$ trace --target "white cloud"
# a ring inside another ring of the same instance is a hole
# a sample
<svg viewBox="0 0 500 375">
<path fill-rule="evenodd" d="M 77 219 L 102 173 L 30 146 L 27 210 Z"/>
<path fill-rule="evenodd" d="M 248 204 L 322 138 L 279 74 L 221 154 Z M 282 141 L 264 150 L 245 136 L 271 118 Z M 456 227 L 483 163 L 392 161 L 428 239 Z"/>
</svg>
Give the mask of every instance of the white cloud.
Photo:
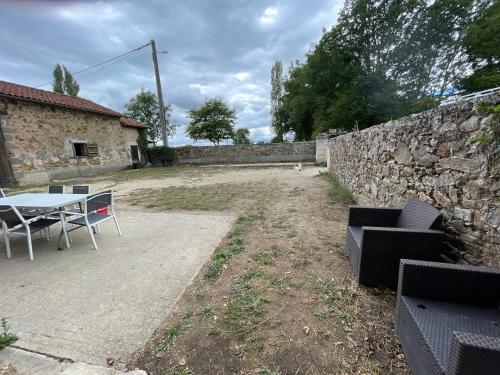
<svg viewBox="0 0 500 375">
<path fill-rule="evenodd" d="M 235 75 L 236 79 L 238 79 L 240 81 L 244 81 L 250 78 L 251 77 L 251 73 L 247 72 L 240 72 L 236 74 Z"/>
<path fill-rule="evenodd" d="M 276 18 L 278 14 L 278 9 L 275 7 L 269 7 L 264 10 L 264 12 L 259 19 L 260 23 L 261 23 L 265 25 L 273 24 L 276 20 Z"/>
</svg>

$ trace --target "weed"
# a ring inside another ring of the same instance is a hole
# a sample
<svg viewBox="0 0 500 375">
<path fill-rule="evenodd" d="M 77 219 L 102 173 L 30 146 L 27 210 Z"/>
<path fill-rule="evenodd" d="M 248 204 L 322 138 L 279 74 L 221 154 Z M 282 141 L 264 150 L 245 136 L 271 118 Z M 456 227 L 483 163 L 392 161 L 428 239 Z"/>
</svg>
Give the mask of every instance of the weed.
<svg viewBox="0 0 500 375">
<path fill-rule="evenodd" d="M 208 305 L 202 309 L 201 312 L 202 316 L 207 317 L 212 317 L 216 315 L 216 307 L 213 305 Z"/>
<path fill-rule="evenodd" d="M 186 312 L 182 318 L 180 324 L 172 327 L 167 328 L 165 331 L 165 337 L 158 347 L 161 351 L 169 351 L 173 347 L 175 343 L 175 339 L 179 334 L 183 334 L 190 328 L 192 324 L 191 320 L 192 316 L 192 312 Z"/>
<path fill-rule="evenodd" d="M 272 253 L 268 252 L 261 251 L 254 254 L 251 258 L 255 261 L 265 265 L 272 265 L 274 257 L 273 257 Z"/>
<path fill-rule="evenodd" d="M 0 320 L 1 331 L 0 332 L 0 350 L 1 350 L 17 341 L 18 337 L 13 334 L 9 332 L 10 328 L 5 317 Z"/>
<path fill-rule="evenodd" d="M 191 370 L 188 368 L 177 369 L 173 368 L 175 369 L 171 369 L 164 374 L 167 375 L 195 375 L 195 373 Z"/>
<path fill-rule="evenodd" d="M 270 286 L 280 291 L 283 291 L 291 285 L 291 277 L 287 275 L 288 276 L 282 276 L 281 274 L 275 273 L 270 273 L 265 276 L 268 281 Z"/>
<path fill-rule="evenodd" d="M 283 373 L 279 369 L 272 369 L 266 365 L 263 365 L 260 370 L 259 374 L 264 375 L 283 375 Z"/>
<path fill-rule="evenodd" d="M 328 311 L 322 310 L 323 311 L 316 312 L 313 314 L 314 318 L 320 321 L 322 321 L 326 319 L 327 317 Z"/>
<path fill-rule="evenodd" d="M 315 288 L 316 289 L 324 294 L 329 295 L 333 290 L 333 284 L 331 280 L 325 280 L 319 279 L 321 280 L 317 280 L 314 286 Z"/>
<path fill-rule="evenodd" d="M 355 204 L 356 202 L 350 191 L 340 183 L 336 177 L 330 173 L 326 172 L 320 172 L 320 175 L 326 179 L 330 184 L 330 188 L 328 192 L 328 195 L 332 203 L 339 203 L 348 205 L 351 204 Z"/>
<path fill-rule="evenodd" d="M 178 328 L 176 327 L 171 327 L 165 330 L 165 337 L 159 346 L 159 349 L 163 351 L 168 351 L 174 346 L 174 342 L 175 338 L 178 333 Z"/>
<path fill-rule="evenodd" d="M 265 273 L 261 269 L 252 267 L 246 270 L 241 277 L 241 280 L 245 282 L 250 280 L 254 278 L 263 276 Z"/>
<path fill-rule="evenodd" d="M 219 326 L 211 325 L 209 328 L 208 334 L 211 335 L 215 336 L 219 336 L 222 332 L 222 330 Z"/>
</svg>

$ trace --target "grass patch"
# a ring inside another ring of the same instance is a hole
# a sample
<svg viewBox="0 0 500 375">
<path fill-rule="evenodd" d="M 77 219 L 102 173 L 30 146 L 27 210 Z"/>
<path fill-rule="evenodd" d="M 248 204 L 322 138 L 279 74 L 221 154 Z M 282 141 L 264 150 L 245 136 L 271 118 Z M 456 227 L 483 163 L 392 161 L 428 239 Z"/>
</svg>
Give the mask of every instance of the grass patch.
<svg viewBox="0 0 500 375">
<path fill-rule="evenodd" d="M 265 218 L 265 214 L 262 212 L 256 213 L 258 214 L 243 215 L 239 217 L 238 218 L 236 222 L 238 224 L 242 224 L 249 223 L 253 222 L 257 220 L 264 220 Z"/>
<path fill-rule="evenodd" d="M 161 343 L 159 344 L 158 349 L 164 351 L 169 351 L 175 344 L 175 340 L 178 335 L 183 334 L 191 327 L 192 323 L 192 312 L 187 312 L 183 317 L 178 325 L 170 327 L 165 330 L 165 336 Z"/>
<path fill-rule="evenodd" d="M 1 318 L 0 329 L 0 350 L 1 350 L 17 341 L 18 337 L 13 334 L 9 332 L 10 328 L 5 318 Z"/>
<path fill-rule="evenodd" d="M 164 374 L 166 375 L 195 375 L 195 373 L 191 370 L 188 368 L 184 368 L 180 369 L 171 369 Z"/>
<path fill-rule="evenodd" d="M 328 172 L 324 172 L 319 174 L 329 182 L 330 186 L 328 193 L 329 199 L 330 197 L 331 202 L 336 204 L 339 203 L 349 205 L 355 204 L 356 202 L 353 196 L 349 190 L 341 184 L 335 176 Z"/>
<path fill-rule="evenodd" d="M 215 325 L 211 325 L 209 328 L 208 334 L 213 336 L 217 336 L 221 335 L 222 331 L 221 327 Z"/>
<path fill-rule="evenodd" d="M 229 208 L 233 200 L 238 194 L 237 189 L 233 189 L 223 184 L 218 185 L 191 187 L 172 187 L 157 189 L 139 189 L 131 193 L 127 198 L 128 203 L 135 206 L 143 206 L 149 208 L 155 208 L 165 210 L 177 209 L 192 210 L 221 210 Z"/>
<path fill-rule="evenodd" d="M 226 316 L 230 329 L 229 333 L 236 333 L 240 339 L 244 339 L 255 327 L 257 323 L 257 319 L 263 315 L 265 303 L 270 302 L 267 298 L 252 288 L 244 278 L 240 278 L 236 283 L 234 289 L 234 294 L 229 300 L 227 305 Z M 254 277 L 260 273 L 254 273 Z M 250 274 L 246 274 L 248 279 Z"/>
<path fill-rule="evenodd" d="M 331 280 L 320 280 L 315 281 L 314 288 L 325 296 L 324 301 L 327 307 L 327 310 L 323 310 L 320 315 L 313 314 L 319 320 L 321 320 L 321 316 L 331 313 L 338 317 L 345 326 L 349 326 L 352 321 L 359 315 L 358 306 L 358 300 L 359 292 L 355 283 L 351 282 L 341 282 L 336 285 L 335 286 Z"/>
<path fill-rule="evenodd" d="M 201 310 L 201 315 L 204 317 L 212 317 L 216 315 L 216 313 L 217 309 L 215 305 L 208 305 Z"/>
<path fill-rule="evenodd" d="M 243 238 L 243 232 L 241 228 L 234 228 L 228 235 L 228 240 L 227 245 L 223 248 L 217 251 L 212 258 L 209 266 L 207 271 L 204 276 L 206 280 L 212 281 L 216 279 L 222 272 L 222 271 L 232 257 L 245 249 L 245 242 Z"/>
</svg>

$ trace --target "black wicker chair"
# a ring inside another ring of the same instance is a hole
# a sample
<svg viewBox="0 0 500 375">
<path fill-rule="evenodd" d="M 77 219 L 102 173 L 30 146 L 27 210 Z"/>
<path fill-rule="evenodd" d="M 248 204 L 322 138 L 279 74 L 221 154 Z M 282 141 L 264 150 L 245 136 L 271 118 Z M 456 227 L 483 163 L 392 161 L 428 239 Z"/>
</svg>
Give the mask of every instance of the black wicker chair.
<svg viewBox="0 0 500 375">
<path fill-rule="evenodd" d="M 403 350 L 414 375 L 500 375 L 500 269 L 410 260 L 401 260 L 396 315 L 396 330 Z"/>
<path fill-rule="evenodd" d="M 346 239 L 346 249 L 353 271 L 356 276 L 358 283 L 371 286 L 383 285 L 393 289 L 397 288 L 399 265 L 400 259 L 439 260 L 444 246 L 445 236 L 444 232 L 437 230 L 441 227 L 442 217 L 439 210 L 421 201 L 413 199 L 407 203 L 403 209 L 387 208 L 350 207 Z"/>
</svg>

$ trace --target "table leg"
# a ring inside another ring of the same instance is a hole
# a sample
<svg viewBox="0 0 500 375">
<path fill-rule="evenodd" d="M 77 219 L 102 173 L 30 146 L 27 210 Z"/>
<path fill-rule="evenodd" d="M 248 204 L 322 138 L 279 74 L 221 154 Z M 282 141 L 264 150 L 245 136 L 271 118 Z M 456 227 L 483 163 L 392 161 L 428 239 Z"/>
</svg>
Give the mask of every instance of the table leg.
<svg viewBox="0 0 500 375">
<path fill-rule="evenodd" d="M 68 234 L 65 223 L 65 216 L 63 212 L 60 212 L 60 217 L 62 228 L 62 230 L 64 234 L 66 245 L 67 248 L 70 248 L 70 246 Z"/>
</svg>

